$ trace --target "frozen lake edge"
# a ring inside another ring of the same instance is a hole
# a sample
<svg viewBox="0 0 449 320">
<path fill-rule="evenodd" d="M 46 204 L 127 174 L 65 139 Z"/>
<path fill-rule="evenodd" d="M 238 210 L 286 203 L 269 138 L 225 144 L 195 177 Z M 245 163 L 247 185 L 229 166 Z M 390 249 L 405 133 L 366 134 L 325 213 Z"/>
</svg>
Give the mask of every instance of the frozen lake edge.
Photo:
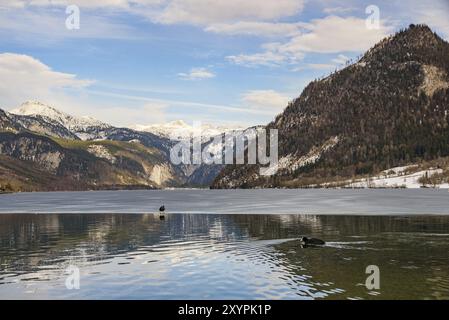
<svg viewBox="0 0 449 320">
<path fill-rule="evenodd" d="M 205 214 L 302 214 L 325 215 L 449 215 L 449 194 L 447 190 L 429 189 L 275 189 L 241 190 L 176 189 L 172 190 L 98 191 L 76 192 L 44 192 L 4 194 L 0 195 L 0 213 L 128 213 L 141 214 L 156 213 L 161 204 L 165 204 L 168 213 Z"/>
</svg>

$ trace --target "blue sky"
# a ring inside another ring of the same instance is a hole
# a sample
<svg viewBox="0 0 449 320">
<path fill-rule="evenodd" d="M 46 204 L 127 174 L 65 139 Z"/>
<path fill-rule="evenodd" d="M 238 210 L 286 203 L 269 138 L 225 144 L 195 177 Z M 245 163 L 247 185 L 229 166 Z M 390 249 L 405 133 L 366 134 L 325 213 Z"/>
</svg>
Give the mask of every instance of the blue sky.
<svg viewBox="0 0 449 320">
<path fill-rule="evenodd" d="M 11 109 L 27 100 L 39 100 L 76 115 L 89 115 L 116 125 L 151 124 L 181 119 L 187 122 L 198 121 L 220 124 L 254 125 L 267 123 L 286 106 L 288 101 L 298 96 L 311 80 L 323 76 L 344 65 L 345 61 L 358 56 L 382 38 L 412 23 L 426 23 L 445 38 L 449 40 L 449 6 L 445 0 L 422 1 L 405 1 L 275 0 L 102 0 L 0 0 L 0 108 Z M 70 30 L 66 28 L 66 6 L 76 4 L 80 10 L 80 29 Z M 368 28 L 366 8 L 371 5 L 379 7 L 380 17 L 378 28 Z"/>
</svg>

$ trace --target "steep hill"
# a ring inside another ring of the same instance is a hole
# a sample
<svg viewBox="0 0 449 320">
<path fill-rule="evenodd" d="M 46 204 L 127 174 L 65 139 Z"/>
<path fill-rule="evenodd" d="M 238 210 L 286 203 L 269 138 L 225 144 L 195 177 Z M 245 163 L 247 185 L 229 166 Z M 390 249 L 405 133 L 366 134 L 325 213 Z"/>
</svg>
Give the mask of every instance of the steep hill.
<svg viewBox="0 0 449 320">
<path fill-rule="evenodd" d="M 411 25 L 409 28 L 383 40 L 366 53 L 359 61 L 325 78 L 311 82 L 297 99 L 288 105 L 284 112 L 267 127 L 279 130 L 279 171 L 270 177 L 259 176 L 259 165 L 227 166 L 214 181 L 213 188 L 260 187 L 297 187 L 315 185 L 341 179 L 349 179 L 362 175 L 374 175 L 386 169 L 417 162 L 430 160 L 449 155 L 449 44 L 424 25 Z"/>
</svg>

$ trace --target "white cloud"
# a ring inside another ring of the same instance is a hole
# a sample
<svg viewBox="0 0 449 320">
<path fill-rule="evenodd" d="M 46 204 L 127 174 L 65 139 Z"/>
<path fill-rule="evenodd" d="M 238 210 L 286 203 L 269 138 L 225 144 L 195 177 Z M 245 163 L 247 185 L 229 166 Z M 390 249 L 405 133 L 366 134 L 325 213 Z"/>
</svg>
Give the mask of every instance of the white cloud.
<svg viewBox="0 0 449 320">
<path fill-rule="evenodd" d="M 65 89 L 81 89 L 90 85 L 92 81 L 79 79 L 73 74 L 54 71 L 48 66 L 36 59 L 30 56 L 11 53 L 0 54 L 0 94 L 3 103 L 13 106 L 30 99 L 40 99 L 45 100 L 55 94 L 62 94 Z"/>
<path fill-rule="evenodd" d="M 391 32 L 393 29 L 382 24 L 379 30 L 373 30 L 366 28 L 365 20 L 353 17 L 344 18 L 336 16 L 329 16 L 322 19 L 313 20 L 307 24 L 302 24 L 303 28 L 302 32 L 291 37 L 287 42 L 281 43 L 267 43 L 261 47 L 266 50 L 262 53 L 233 55 L 225 58 L 233 63 L 246 66 L 255 66 L 259 65 L 268 66 L 274 66 L 287 63 L 294 64 L 302 60 L 302 59 L 307 52 L 318 53 L 362 52 L 368 49 Z M 335 59 L 333 62 L 338 63 L 342 62 L 345 56 L 340 55 L 337 62 Z"/>
<path fill-rule="evenodd" d="M 227 56 L 226 59 L 231 62 L 235 64 L 244 66 L 248 67 L 265 66 L 271 66 L 269 67 L 277 66 L 286 62 L 289 58 L 285 55 L 274 52 L 268 51 L 267 52 L 254 54 L 244 54 Z"/>
<path fill-rule="evenodd" d="M 117 126 L 130 126 L 139 123 L 145 123 L 149 124 L 158 123 L 162 123 L 167 121 L 167 112 L 168 104 L 155 102 L 148 102 L 144 104 L 131 107 L 125 107 L 115 106 L 107 108 L 107 112 L 93 108 L 90 111 L 95 117 Z"/>
<path fill-rule="evenodd" d="M 352 7 L 330 7 L 322 9 L 324 10 L 322 11 L 327 14 L 342 14 L 351 12 L 356 10 L 356 8 Z"/>
<path fill-rule="evenodd" d="M 51 39 L 63 39 L 72 37 L 95 38 L 109 38 L 136 37 L 136 32 L 129 26 L 122 25 L 114 20 L 114 12 L 125 12 L 145 17 L 153 23 L 168 24 L 188 24 L 203 27 L 206 32 L 233 35 L 245 35 L 269 37 L 290 37 L 298 34 L 301 23 L 283 23 L 277 21 L 283 18 L 293 16 L 301 12 L 304 6 L 305 0 L 230 0 L 222 1 L 200 0 L 104 0 L 100 1 L 84 0 L 24 0 L 10 1 L 0 0 L 0 7 L 3 5 L 11 9 L 0 13 L 0 30 L 15 31 L 27 40 L 37 35 L 41 38 L 45 36 Z M 64 7 L 73 4 L 82 7 L 81 29 L 74 32 L 66 30 L 62 25 L 61 13 Z M 59 12 L 47 10 L 35 10 L 47 7 L 57 8 Z M 101 15 L 83 9 L 101 9 Z"/>
<path fill-rule="evenodd" d="M 120 0 L 103 0 L 99 1 L 85 0 L 0 0 L 0 7 L 8 7 L 19 8 L 36 6 L 58 6 L 77 5 L 81 7 L 90 8 L 127 8 L 131 2 L 135 2 L 136 1 Z"/>
<path fill-rule="evenodd" d="M 365 23 L 365 19 L 361 19 L 353 17 L 344 18 L 336 16 L 329 16 L 325 18 L 313 20 L 308 26 L 309 32 L 293 38 L 278 50 L 282 52 L 304 52 L 327 53 L 350 52 L 356 52 L 365 51 L 390 33 L 393 29 L 382 24 L 379 29 L 368 29 Z"/>
<path fill-rule="evenodd" d="M 337 65 L 328 63 L 307 63 L 309 64 L 302 65 L 291 69 L 290 71 L 293 72 L 297 72 L 311 69 L 312 70 L 318 70 L 329 71 L 337 69 Z"/>
<path fill-rule="evenodd" d="M 178 73 L 178 77 L 184 80 L 200 80 L 214 78 L 215 74 L 205 68 L 193 68 L 187 73 Z"/>
<path fill-rule="evenodd" d="M 336 58 L 332 59 L 332 63 L 333 62 L 339 65 L 343 65 L 347 63 L 350 59 L 350 58 L 342 54 L 339 54 Z"/>
<path fill-rule="evenodd" d="M 294 24 L 284 23 L 271 23 L 283 18 L 294 16 L 303 10 L 305 0 L 247 0 L 243 1 L 239 0 L 214 1 L 208 0 L 104 0 L 100 1 L 84 0 L 21 0 L 11 1 L 0 0 L 0 8 L 19 9 L 26 9 L 19 11 L 22 15 L 25 11 L 29 14 L 39 8 L 52 7 L 61 10 L 68 5 L 78 5 L 82 10 L 83 19 L 90 14 L 83 9 L 101 9 L 103 19 L 112 18 L 115 12 L 125 12 L 145 17 L 154 23 L 167 24 L 189 24 L 203 27 L 208 31 L 219 33 L 235 34 L 240 32 L 253 35 L 263 33 L 271 35 L 275 34 L 280 35 L 282 31 L 290 34 L 294 32 L 296 28 Z"/>
<path fill-rule="evenodd" d="M 85 0 L 0 0 L 0 8 L 50 7 L 61 7 L 69 5 L 77 5 L 82 8 L 95 9 L 120 10 L 124 10 L 141 15 L 145 15 L 155 22 L 170 24 L 184 23 L 198 25 L 208 25 L 214 23 L 230 23 L 240 21 L 261 21 L 275 20 L 284 17 L 293 16 L 302 10 L 304 5 L 304 0 L 267 0 L 263 1 L 255 0 L 248 0 L 244 1 L 238 0 L 215 1 L 207 0 L 103 0 L 99 1 Z"/>
<path fill-rule="evenodd" d="M 307 65 L 310 69 L 322 70 L 326 70 L 330 69 L 335 68 L 335 65 L 331 64 L 326 64 L 312 63 Z"/>
<path fill-rule="evenodd" d="M 35 45 L 45 45 L 54 40 L 68 39 L 73 38 L 98 38 L 121 39 L 131 39 L 136 38 L 139 32 L 131 26 L 114 21 L 107 15 L 95 15 L 81 12 L 81 24 L 79 30 L 68 30 L 65 26 L 65 20 L 66 16 L 65 11 L 58 10 L 35 10 L 10 8 L 5 10 L 0 10 L 0 32 L 6 34 L 10 37 L 18 39 L 27 44 L 31 42 Z M 35 41 L 37 36 L 40 41 Z"/>
<path fill-rule="evenodd" d="M 279 49 L 282 48 L 282 43 L 276 42 L 266 43 L 260 47 L 266 51 L 261 53 L 249 54 L 243 54 L 227 56 L 225 59 L 234 64 L 243 66 L 248 67 L 256 67 L 261 66 L 274 67 L 279 66 L 285 64 L 296 64 L 304 58 L 304 54 L 301 52 L 294 52 L 288 53 L 284 52 L 280 52 Z"/>
<path fill-rule="evenodd" d="M 408 5 L 404 9 L 403 16 L 404 14 L 403 20 L 407 17 L 415 24 L 426 24 L 435 31 L 436 31 L 448 41 L 449 41 L 449 21 L 448 17 L 449 7 L 449 3 L 445 0 L 437 0 L 433 1 L 431 6 L 425 2 L 414 0 L 410 0 Z"/>
<path fill-rule="evenodd" d="M 23 8 L 25 5 L 25 1 L 18 0 L 14 1 L 8 0 L 0 0 L 0 9 L 11 8 Z"/>
<path fill-rule="evenodd" d="M 218 23 L 232 23 L 240 21 L 269 21 L 295 15 L 303 9 L 304 0 L 247 0 L 243 1 L 239 0 L 214 1 L 206 0 L 172 0 L 166 2 L 167 4 L 163 6 L 161 11 L 150 13 L 149 17 L 156 22 L 167 24 L 183 23 L 203 26 Z"/>
<path fill-rule="evenodd" d="M 244 93 L 241 100 L 252 108 L 260 109 L 277 109 L 281 110 L 287 106 L 287 104 L 290 100 L 290 98 L 280 93 L 273 90 L 254 90 Z"/>
<path fill-rule="evenodd" d="M 230 35 L 247 35 L 251 36 L 272 37 L 291 37 L 300 33 L 300 28 L 304 23 L 281 23 L 259 22 L 250 22 L 242 21 L 231 24 L 213 24 L 205 28 L 205 31 L 210 32 L 221 34 Z"/>
</svg>

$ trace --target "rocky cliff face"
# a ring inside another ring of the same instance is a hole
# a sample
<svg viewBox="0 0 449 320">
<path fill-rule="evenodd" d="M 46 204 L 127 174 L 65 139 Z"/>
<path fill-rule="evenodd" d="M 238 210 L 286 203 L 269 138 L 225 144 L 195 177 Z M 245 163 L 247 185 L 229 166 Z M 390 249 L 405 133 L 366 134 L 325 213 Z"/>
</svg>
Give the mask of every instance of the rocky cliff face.
<svg viewBox="0 0 449 320">
<path fill-rule="evenodd" d="M 33 162 L 37 164 L 45 171 L 55 174 L 65 156 L 64 152 L 61 147 L 60 147 L 52 141 L 48 139 L 30 134 L 20 134 L 18 135 L 10 133 L 0 133 L 0 154 L 12 157 L 20 160 Z"/>
<path fill-rule="evenodd" d="M 449 45 L 425 25 L 412 26 L 382 41 L 366 53 L 359 61 L 325 78 L 311 82 L 297 99 L 288 105 L 284 112 L 267 126 L 279 130 L 279 171 L 271 177 L 260 176 L 258 165 L 229 166 L 224 169 L 214 182 L 213 187 L 218 188 L 243 187 L 293 187 L 314 185 L 341 178 L 345 179 L 364 174 L 374 174 L 388 168 L 449 155 Z"/>
<path fill-rule="evenodd" d="M 17 132 L 24 129 L 21 125 L 12 120 L 6 112 L 1 109 L 0 110 L 0 130 L 3 131 Z"/>
</svg>

